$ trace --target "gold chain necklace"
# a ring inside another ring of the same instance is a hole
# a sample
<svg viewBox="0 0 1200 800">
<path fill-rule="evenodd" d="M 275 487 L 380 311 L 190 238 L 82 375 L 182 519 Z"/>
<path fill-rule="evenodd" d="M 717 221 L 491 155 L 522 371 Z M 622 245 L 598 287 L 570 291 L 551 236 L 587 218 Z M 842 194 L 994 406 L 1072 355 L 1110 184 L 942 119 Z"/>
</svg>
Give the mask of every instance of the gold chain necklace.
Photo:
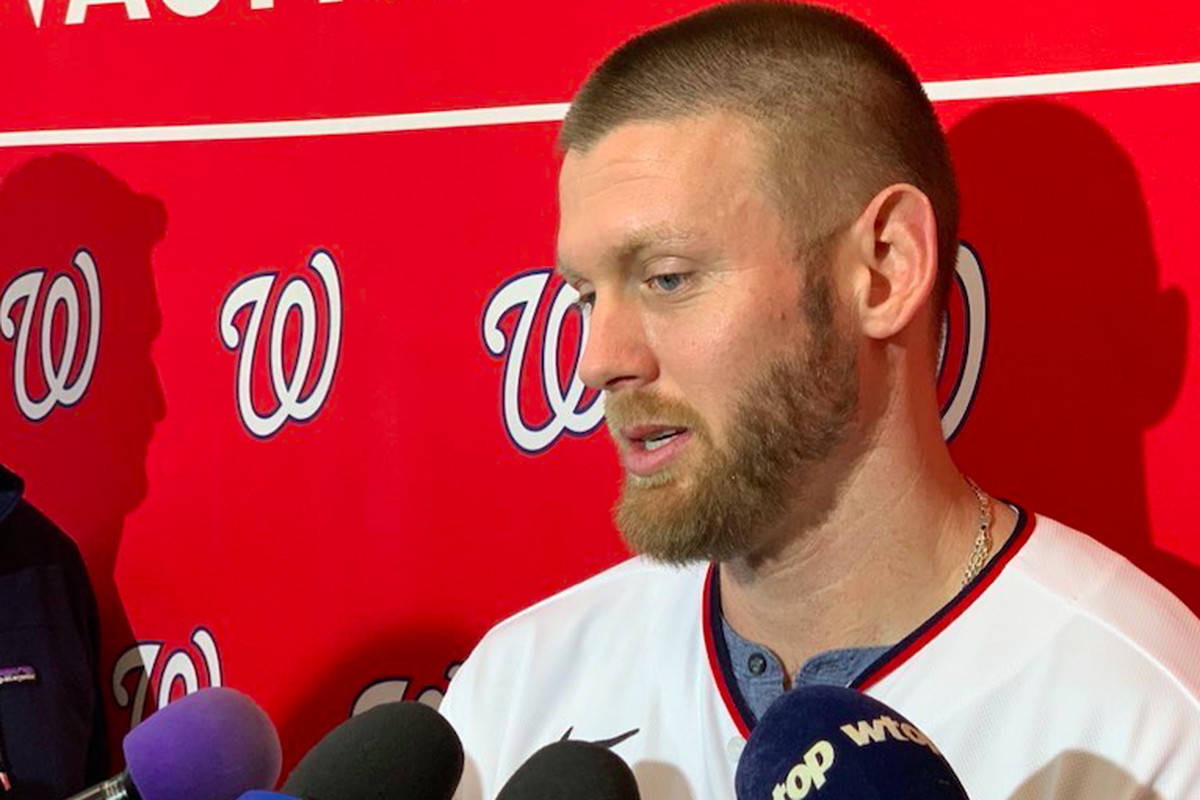
<svg viewBox="0 0 1200 800">
<path fill-rule="evenodd" d="M 977 497 L 980 512 L 978 530 L 970 557 L 964 570 L 961 586 L 964 587 L 977 577 L 985 564 L 991 549 L 991 500 L 971 478 L 965 478 Z"/>
</svg>

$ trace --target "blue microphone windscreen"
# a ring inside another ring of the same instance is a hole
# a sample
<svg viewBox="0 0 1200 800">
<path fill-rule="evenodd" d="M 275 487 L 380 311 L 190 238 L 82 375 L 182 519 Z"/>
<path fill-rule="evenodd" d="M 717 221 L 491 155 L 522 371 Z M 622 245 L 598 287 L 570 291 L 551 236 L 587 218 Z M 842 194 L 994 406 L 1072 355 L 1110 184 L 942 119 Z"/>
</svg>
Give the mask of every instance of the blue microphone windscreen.
<svg viewBox="0 0 1200 800">
<path fill-rule="evenodd" d="M 967 794 L 948 763 L 930 740 L 906 718 L 879 701 L 849 689 L 831 686 L 800 687 L 787 693 L 772 704 L 752 732 L 740 757 L 735 776 L 736 800 L 800 800 L 808 796 L 825 800 L 967 800 Z"/>
<path fill-rule="evenodd" d="M 207 688 L 181 698 L 158 710 L 130 731 L 123 743 L 128 773 L 142 800 L 233 800 L 247 791 L 274 787 L 281 771 L 281 747 L 276 731 L 268 716 L 246 695 L 228 688 Z"/>
<path fill-rule="evenodd" d="M 236 800 L 300 800 L 292 795 L 269 791 L 256 790 L 243 793 Z"/>
</svg>

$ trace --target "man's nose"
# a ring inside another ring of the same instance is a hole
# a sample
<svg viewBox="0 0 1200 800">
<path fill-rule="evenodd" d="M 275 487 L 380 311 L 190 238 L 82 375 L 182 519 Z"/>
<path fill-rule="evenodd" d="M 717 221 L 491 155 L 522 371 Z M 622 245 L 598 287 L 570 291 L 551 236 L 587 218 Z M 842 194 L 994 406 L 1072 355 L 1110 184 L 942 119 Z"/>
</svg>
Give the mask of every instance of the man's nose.
<svg viewBox="0 0 1200 800">
<path fill-rule="evenodd" d="M 603 300 L 598 298 L 589 315 L 586 340 L 579 364 L 579 375 L 586 385 L 599 390 L 612 391 L 624 388 L 635 388 L 652 382 L 657 376 L 657 364 L 655 356 L 647 340 L 641 318 L 633 307 L 618 300 Z"/>
</svg>

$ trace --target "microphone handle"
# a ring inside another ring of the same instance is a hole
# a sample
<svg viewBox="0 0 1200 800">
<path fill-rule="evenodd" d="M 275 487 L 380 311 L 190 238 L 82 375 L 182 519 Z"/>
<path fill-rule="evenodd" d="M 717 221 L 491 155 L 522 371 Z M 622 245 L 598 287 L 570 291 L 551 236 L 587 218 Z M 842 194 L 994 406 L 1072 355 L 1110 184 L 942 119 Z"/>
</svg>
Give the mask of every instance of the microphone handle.
<svg viewBox="0 0 1200 800">
<path fill-rule="evenodd" d="M 142 800 L 126 770 L 114 777 L 86 789 L 66 799 L 67 800 Z"/>
</svg>

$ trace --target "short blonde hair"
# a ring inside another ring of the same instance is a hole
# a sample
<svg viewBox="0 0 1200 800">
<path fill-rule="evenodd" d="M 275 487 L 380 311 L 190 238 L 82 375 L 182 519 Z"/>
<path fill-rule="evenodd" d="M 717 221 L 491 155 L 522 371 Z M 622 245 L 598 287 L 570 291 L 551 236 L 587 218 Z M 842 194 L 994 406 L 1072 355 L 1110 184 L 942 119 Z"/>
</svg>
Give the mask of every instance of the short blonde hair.
<svg viewBox="0 0 1200 800">
<path fill-rule="evenodd" d="M 897 181 L 913 184 L 929 197 L 937 221 L 939 273 L 932 304 L 936 313 L 943 307 L 957 256 L 958 196 L 946 140 L 931 104 L 910 65 L 884 38 L 857 20 L 827 8 L 792 2 L 735 2 L 718 5 L 645 32 L 614 50 L 591 74 L 573 99 L 558 138 L 561 149 L 583 152 L 620 125 L 632 121 L 666 120 L 725 110 L 741 116 L 764 138 L 768 155 L 764 178 L 783 210 L 797 221 L 796 240 L 806 255 L 822 252 L 834 233 L 854 219 L 877 192 Z"/>
</svg>

